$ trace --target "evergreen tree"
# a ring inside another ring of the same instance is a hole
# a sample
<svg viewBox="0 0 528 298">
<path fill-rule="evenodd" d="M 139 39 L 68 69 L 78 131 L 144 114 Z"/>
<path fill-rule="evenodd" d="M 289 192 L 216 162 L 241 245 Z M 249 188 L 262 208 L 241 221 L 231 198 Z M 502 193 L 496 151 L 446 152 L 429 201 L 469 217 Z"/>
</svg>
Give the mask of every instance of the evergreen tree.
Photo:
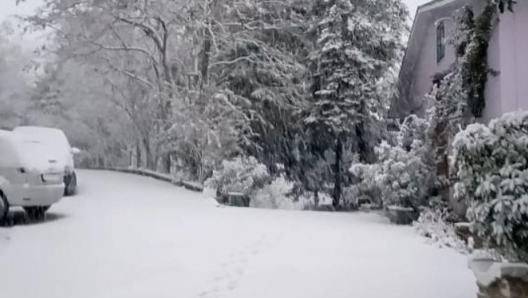
<svg viewBox="0 0 528 298">
<path fill-rule="evenodd" d="M 342 165 L 343 149 L 346 144 L 352 142 L 362 162 L 367 161 L 370 151 L 366 128 L 381 120 L 381 98 L 377 86 L 401 55 L 403 47 L 402 37 L 406 30 L 407 11 L 401 0 L 378 0 L 374 1 L 358 0 L 318 0 L 313 8 L 314 16 L 314 26 L 312 31 L 315 37 L 315 49 L 311 56 L 313 68 L 313 99 L 309 114 L 305 121 L 318 136 L 325 138 L 328 146 L 335 152 L 333 206 L 339 207 L 341 198 L 343 177 Z"/>
<path fill-rule="evenodd" d="M 255 156 L 274 173 L 276 164 L 284 164 L 289 170 L 294 162 L 292 155 L 295 137 L 302 129 L 298 112 L 304 104 L 305 98 L 304 82 L 308 70 L 305 65 L 309 45 L 304 35 L 308 21 L 309 5 L 304 1 L 281 0 L 272 2 L 268 1 L 251 0 L 242 2 L 234 1 L 234 9 L 227 9 L 224 22 L 232 32 L 219 47 L 219 51 L 212 57 L 212 70 L 216 84 L 230 91 L 240 109 L 244 110 L 251 122 L 251 131 L 245 132 L 251 140 L 251 144 L 245 144 L 246 153 Z"/>
</svg>

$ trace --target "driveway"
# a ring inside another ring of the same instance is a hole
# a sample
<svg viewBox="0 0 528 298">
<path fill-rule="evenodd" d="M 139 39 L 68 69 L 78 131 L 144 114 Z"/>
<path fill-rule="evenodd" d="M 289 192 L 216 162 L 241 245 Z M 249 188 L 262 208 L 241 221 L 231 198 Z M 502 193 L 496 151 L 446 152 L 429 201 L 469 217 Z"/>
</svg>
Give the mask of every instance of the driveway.
<svg viewBox="0 0 528 298">
<path fill-rule="evenodd" d="M 335 213 L 265 210 L 242 208 L 217 207 L 211 198 L 144 177 L 103 171 L 79 171 L 79 195 L 66 197 L 51 209 L 46 222 L 26 225 L 18 224 L 10 228 L 0 228 L 0 297 L 37 298 L 184 298 L 191 297 L 236 298 L 476 298 L 476 285 L 472 273 L 467 269 L 466 257 L 448 249 L 439 249 L 429 245 L 409 227 L 393 226 L 379 216 L 360 213 Z"/>
</svg>

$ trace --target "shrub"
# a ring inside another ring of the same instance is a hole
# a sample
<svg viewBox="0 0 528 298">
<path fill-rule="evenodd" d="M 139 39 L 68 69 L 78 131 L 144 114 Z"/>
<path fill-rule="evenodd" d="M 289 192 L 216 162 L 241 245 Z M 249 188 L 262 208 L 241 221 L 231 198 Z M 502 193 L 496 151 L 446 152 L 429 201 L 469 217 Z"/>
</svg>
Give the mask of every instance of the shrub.
<svg viewBox="0 0 528 298">
<path fill-rule="evenodd" d="M 455 228 L 453 224 L 446 223 L 445 219 L 448 215 L 448 211 L 445 209 L 428 209 L 421 213 L 419 218 L 413 225 L 419 234 L 430 239 L 434 243 L 441 247 L 450 247 L 463 252 L 466 252 L 468 248 L 464 242 L 456 235 Z"/>
<path fill-rule="evenodd" d="M 454 142 L 454 149 L 452 159 L 458 181 L 455 186 L 455 197 L 466 201 L 469 207 L 467 214 L 468 218 L 473 224 L 478 236 L 486 240 L 491 245 L 502 249 L 503 253 L 513 258 L 528 261 L 528 116 L 528 112 L 509 113 L 490 123 L 489 127 L 479 124 L 471 125 L 456 135 Z"/>
<path fill-rule="evenodd" d="M 380 183 L 384 205 L 393 205 L 412 208 L 416 210 L 421 206 L 425 204 L 428 193 L 428 188 L 431 171 L 424 160 L 425 149 L 421 141 L 415 140 L 411 146 L 411 150 L 407 151 L 399 146 L 390 146 L 385 143 L 378 147 L 376 151 L 379 159 L 380 169 L 380 175 L 376 178 Z"/>
<path fill-rule="evenodd" d="M 392 205 L 411 208 L 415 210 L 426 203 L 430 187 L 434 181 L 434 166 L 431 153 L 425 143 L 427 125 L 427 121 L 411 115 L 404 121 L 396 138 L 394 146 L 384 142 L 376 148 L 377 164 L 356 164 L 352 166 L 351 170 L 354 175 L 360 179 L 357 193 L 360 195 L 381 193 L 382 204 L 386 206 Z"/>
<path fill-rule="evenodd" d="M 214 171 L 212 177 L 207 180 L 205 186 L 217 189 L 217 193 L 238 192 L 248 195 L 261 188 L 269 181 L 270 177 L 266 166 L 260 163 L 253 157 L 243 157 L 239 156 L 231 160 L 224 160 L 222 163 L 221 169 Z"/>
<path fill-rule="evenodd" d="M 277 209 L 288 209 L 292 210 L 297 209 L 302 209 L 303 206 L 294 202 L 293 199 L 288 196 L 292 192 L 294 184 L 290 182 L 286 181 L 285 177 L 279 177 L 263 187 L 257 191 L 251 199 L 250 203 L 250 207 L 260 208 Z"/>
<path fill-rule="evenodd" d="M 381 184 L 377 179 L 381 175 L 381 171 L 380 164 L 366 164 L 358 163 L 360 164 L 354 164 L 351 168 L 351 173 L 360 180 L 355 184 L 347 188 L 346 191 L 351 194 L 349 195 L 355 198 L 355 204 L 359 206 L 360 203 L 364 201 L 370 201 L 371 204 L 382 205 L 382 201 Z"/>
</svg>

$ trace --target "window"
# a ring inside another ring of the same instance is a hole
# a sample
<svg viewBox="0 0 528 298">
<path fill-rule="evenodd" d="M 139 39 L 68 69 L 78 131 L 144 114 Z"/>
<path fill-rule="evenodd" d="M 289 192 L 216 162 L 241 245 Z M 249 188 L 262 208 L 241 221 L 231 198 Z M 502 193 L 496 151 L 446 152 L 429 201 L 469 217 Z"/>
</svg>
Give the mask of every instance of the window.
<svg viewBox="0 0 528 298">
<path fill-rule="evenodd" d="M 436 28 L 437 48 L 437 62 L 439 62 L 444 58 L 445 54 L 445 28 L 444 21 L 440 21 L 437 26 Z"/>
</svg>

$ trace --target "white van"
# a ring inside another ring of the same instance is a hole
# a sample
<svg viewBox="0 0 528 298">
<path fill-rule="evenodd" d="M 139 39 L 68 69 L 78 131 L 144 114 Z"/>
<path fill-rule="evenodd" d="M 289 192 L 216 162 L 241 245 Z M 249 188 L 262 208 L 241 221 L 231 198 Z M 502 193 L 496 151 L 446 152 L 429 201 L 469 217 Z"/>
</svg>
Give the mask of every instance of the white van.
<svg viewBox="0 0 528 298">
<path fill-rule="evenodd" d="M 42 219 L 45 213 L 51 205 L 57 203 L 62 197 L 64 192 L 63 173 L 63 168 L 59 167 L 56 160 L 49 156 L 48 148 L 38 141 L 6 131 L 0 130 L 0 221 L 4 219 L 7 215 L 10 207 L 23 207 L 28 215 L 32 219 Z"/>
<path fill-rule="evenodd" d="M 62 130 L 54 128 L 30 126 L 20 126 L 13 130 L 14 133 L 24 135 L 41 142 L 45 145 L 49 147 L 50 153 L 57 162 L 57 164 L 63 168 L 65 174 L 63 180 L 65 184 L 65 196 L 73 195 L 75 193 L 77 185 L 77 178 L 75 173 L 75 169 L 73 155 L 77 154 L 81 151 L 76 148 L 72 148 L 65 134 Z"/>
</svg>

